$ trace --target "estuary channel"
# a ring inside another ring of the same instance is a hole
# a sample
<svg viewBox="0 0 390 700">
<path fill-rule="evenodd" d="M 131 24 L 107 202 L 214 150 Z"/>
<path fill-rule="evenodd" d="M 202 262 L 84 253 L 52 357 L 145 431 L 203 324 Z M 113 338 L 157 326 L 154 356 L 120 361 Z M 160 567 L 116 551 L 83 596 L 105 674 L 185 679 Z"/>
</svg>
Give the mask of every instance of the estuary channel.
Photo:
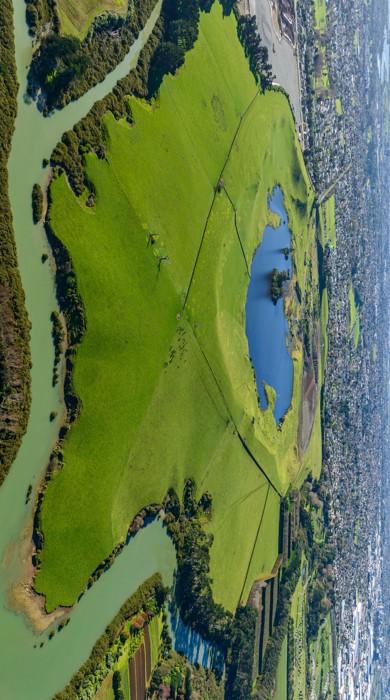
<svg viewBox="0 0 390 700">
<path fill-rule="evenodd" d="M 31 322 L 32 402 L 28 429 L 14 464 L 0 491 L 0 511 L 2 515 L 0 538 L 1 575 L 0 580 L 0 697 L 6 700 L 47 700 L 67 683 L 71 676 L 87 658 L 94 643 L 123 603 L 147 577 L 159 569 L 168 585 L 171 581 L 175 564 L 174 547 L 159 522 L 154 522 L 137 534 L 117 559 L 112 567 L 83 597 L 72 612 L 70 624 L 48 642 L 48 631 L 39 637 L 34 634 L 22 615 L 16 615 L 7 608 L 10 585 L 21 578 L 29 551 L 29 539 L 26 535 L 30 530 L 36 493 L 58 433 L 64 410 L 60 387 L 52 387 L 54 353 L 50 315 L 57 308 L 52 269 L 41 261 L 43 253 L 50 253 L 42 226 L 33 226 L 31 208 L 31 193 L 34 182 L 46 184 L 49 172 L 41 167 L 43 159 L 48 158 L 61 136 L 89 111 L 95 101 L 104 97 L 129 70 L 136 65 L 139 53 L 155 23 L 162 3 L 157 4 L 144 30 L 125 58 L 105 80 L 78 100 L 46 119 L 40 114 L 34 103 L 29 104 L 25 99 L 27 69 L 31 59 L 31 41 L 25 24 L 25 0 L 14 0 L 14 17 L 16 56 L 19 83 L 18 110 L 9 165 L 9 188 L 18 258 L 28 313 Z M 30 484 L 33 488 L 31 500 L 25 505 L 26 494 Z M 52 411 L 58 412 L 57 420 L 50 422 L 49 416 Z"/>
</svg>

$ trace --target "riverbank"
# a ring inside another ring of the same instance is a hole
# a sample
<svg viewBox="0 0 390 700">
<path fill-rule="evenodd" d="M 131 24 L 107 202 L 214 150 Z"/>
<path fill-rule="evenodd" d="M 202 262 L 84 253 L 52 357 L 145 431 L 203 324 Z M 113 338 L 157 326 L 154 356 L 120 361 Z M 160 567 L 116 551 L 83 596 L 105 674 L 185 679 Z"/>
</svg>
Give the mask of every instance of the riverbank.
<svg viewBox="0 0 390 700">
<path fill-rule="evenodd" d="M 1 250 L 0 265 L 0 485 L 5 478 L 15 458 L 27 426 L 31 400 L 30 389 L 30 381 L 29 322 L 25 306 L 25 300 L 18 266 L 12 221 L 12 215 L 8 192 L 8 182 L 7 163 L 11 148 L 11 144 L 17 110 L 17 99 L 18 85 L 14 52 L 15 48 L 14 44 L 12 14 L 12 4 L 10 0 L 4 0 L 0 5 L 0 32 L 2 39 L 0 46 L 0 65 L 8 68 L 2 71 L 2 79 L 0 83 L 0 101 L 4 106 L 2 126 L 0 133 L 0 246 Z"/>
</svg>

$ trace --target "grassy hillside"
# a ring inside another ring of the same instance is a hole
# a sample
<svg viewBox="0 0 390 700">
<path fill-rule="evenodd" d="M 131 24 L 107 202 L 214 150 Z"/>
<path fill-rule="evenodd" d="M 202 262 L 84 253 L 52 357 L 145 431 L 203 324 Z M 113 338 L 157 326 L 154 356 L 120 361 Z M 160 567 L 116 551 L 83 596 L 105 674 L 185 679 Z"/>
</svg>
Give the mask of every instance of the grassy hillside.
<svg viewBox="0 0 390 700">
<path fill-rule="evenodd" d="M 122 15 L 126 14 L 128 5 L 128 0 L 106 0 L 102 2 L 98 0 L 57 0 L 56 4 L 58 15 L 60 20 L 62 33 L 67 34 L 71 34 L 83 38 L 86 34 L 90 25 L 99 14 L 106 11 Z"/>
<path fill-rule="evenodd" d="M 279 491 L 285 490 L 301 466 L 296 447 L 302 354 L 298 339 L 294 350 L 295 370 L 293 403 L 281 431 L 276 428 L 271 405 L 265 413 L 260 412 L 245 332 L 245 305 L 249 264 L 270 216 L 266 197 L 276 182 L 282 186 L 294 240 L 296 275 L 304 276 L 304 255 L 313 235 L 307 220 L 312 200 L 288 102 L 282 93 L 259 94 L 236 35 L 235 18 L 223 18 L 217 3 L 210 14 L 202 14 L 199 40 L 176 77 L 165 78 L 158 100 L 151 105 L 131 98 L 134 126 L 106 117 L 107 156 L 104 162 L 89 154 L 86 168 L 98 196 L 93 210 L 75 198 L 62 175 L 52 183 L 52 227 L 71 253 L 87 315 L 87 332 L 77 354 L 74 381 L 84 409 L 63 445 L 65 466 L 48 486 L 42 509 L 44 546 L 35 588 L 47 595 L 47 608 L 74 602 L 92 571 L 123 537 L 134 515 L 146 504 L 161 501 L 170 485 L 181 494 L 185 477 L 194 477 L 200 493 L 208 489 L 213 494 L 211 569 L 215 599 L 231 609 L 248 593 L 252 579 L 271 569 L 277 556 Z"/>
</svg>

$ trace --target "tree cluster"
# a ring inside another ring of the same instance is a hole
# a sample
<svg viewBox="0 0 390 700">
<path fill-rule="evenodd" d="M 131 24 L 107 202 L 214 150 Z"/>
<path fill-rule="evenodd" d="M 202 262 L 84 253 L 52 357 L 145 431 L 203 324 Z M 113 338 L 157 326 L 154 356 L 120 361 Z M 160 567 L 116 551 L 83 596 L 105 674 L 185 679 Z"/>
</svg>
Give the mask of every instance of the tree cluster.
<svg viewBox="0 0 390 700">
<path fill-rule="evenodd" d="M 183 508 L 176 493 L 171 489 L 164 504 L 167 515 L 165 521 L 176 548 L 177 556 L 177 574 L 175 590 L 175 598 L 178 605 L 182 621 L 200 634 L 202 638 L 216 645 L 225 654 L 226 676 L 224 696 L 227 700 L 233 697 L 244 700 L 250 696 L 255 638 L 256 613 L 250 606 L 241 606 L 237 609 L 235 617 L 213 600 L 210 576 L 210 550 L 213 540 L 212 536 L 204 532 L 201 522 L 212 510 L 212 500 L 210 494 L 204 494 L 197 500 L 194 480 L 188 480 L 184 487 Z"/>
<path fill-rule="evenodd" d="M 195 485 L 192 480 L 188 480 L 185 487 L 185 505 L 181 508 L 180 500 L 174 490 L 170 489 L 164 503 L 164 507 L 167 512 L 165 521 L 168 531 L 175 545 L 178 565 L 175 592 L 175 596 L 183 623 L 195 630 L 205 639 L 216 644 L 225 650 L 228 643 L 229 633 L 229 627 L 233 616 L 220 605 L 214 602 L 209 574 L 210 568 L 210 550 L 213 540 L 213 536 L 204 532 L 200 520 L 204 515 L 200 503 L 195 500 Z"/>
<path fill-rule="evenodd" d="M 163 39 L 154 54 L 149 74 L 148 86 L 150 96 L 156 94 L 162 82 L 164 75 L 169 73 L 174 74 L 179 67 L 184 63 L 185 53 L 193 47 L 197 39 L 200 11 L 199 0 L 163 0 L 161 15 L 164 22 L 165 30 Z"/>
<path fill-rule="evenodd" d="M 55 356 L 53 372 L 53 386 L 57 385 L 58 379 L 58 373 L 57 368 L 59 364 L 61 356 L 64 350 L 64 344 L 65 336 L 63 326 L 58 312 L 56 310 L 51 313 L 52 329 L 52 335 L 54 346 L 55 352 Z"/>
<path fill-rule="evenodd" d="M 113 675 L 112 685 L 114 693 L 114 696 L 115 700 L 125 700 L 124 692 L 123 692 L 121 675 L 119 670 L 116 670 Z"/>
<path fill-rule="evenodd" d="M 89 55 L 82 50 L 82 44 L 77 37 L 60 35 L 52 32 L 47 37 L 43 38 L 32 62 L 29 77 L 29 87 L 32 94 L 39 88 L 43 91 L 46 105 L 49 110 L 53 108 L 62 95 L 68 90 L 71 85 L 76 85 L 83 77 L 91 61 Z"/>
<path fill-rule="evenodd" d="M 235 616 L 234 621 L 231 627 L 230 642 L 229 651 L 227 657 L 227 674 L 225 684 L 225 697 L 237 700 L 246 700 L 251 697 L 253 683 L 252 678 L 255 639 L 256 619 L 257 615 L 255 610 L 249 606 L 238 606 Z"/>
<path fill-rule="evenodd" d="M 56 9 L 55 0 L 29 0 L 26 4 L 26 21 L 29 27 L 29 31 L 31 35 L 36 36 L 40 34 L 45 26 L 49 24 L 58 31 L 59 27 L 59 21 Z"/>
<path fill-rule="evenodd" d="M 315 479 L 307 482 L 307 485 L 303 487 L 300 514 L 301 523 L 305 530 L 308 544 L 308 556 L 310 568 L 312 575 L 307 590 L 308 609 L 306 623 L 307 637 L 309 642 L 317 637 L 320 628 L 334 603 L 333 574 L 332 567 L 335 556 L 335 548 L 327 542 L 326 536 L 321 539 L 315 537 L 313 518 L 317 516 L 316 511 L 321 507 L 325 529 L 326 528 L 325 517 L 328 518 L 330 496 L 321 482 Z M 316 507 L 314 496 L 319 500 Z M 312 495 L 311 502 L 308 495 Z"/>
<path fill-rule="evenodd" d="M 38 184 L 34 184 L 32 192 L 32 203 L 33 219 L 35 225 L 42 219 L 43 211 L 43 194 L 41 186 Z"/>
<path fill-rule="evenodd" d="M 280 271 L 276 268 L 273 269 L 271 280 L 271 299 L 275 305 L 283 293 L 283 283 L 290 279 L 289 271 Z"/>
</svg>

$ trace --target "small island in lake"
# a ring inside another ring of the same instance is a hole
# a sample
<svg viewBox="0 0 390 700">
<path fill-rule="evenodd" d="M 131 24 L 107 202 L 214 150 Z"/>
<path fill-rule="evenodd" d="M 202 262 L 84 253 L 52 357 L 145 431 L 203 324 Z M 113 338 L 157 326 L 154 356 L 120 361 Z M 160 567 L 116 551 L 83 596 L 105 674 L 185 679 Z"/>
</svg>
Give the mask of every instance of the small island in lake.
<svg viewBox="0 0 390 700">
<path fill-rule="evenodd" d="M 275 306 L 278 300 L 282 295 L 283 287 L 283 282 L 284 282 L 290 279 L 290 274 L 288 270 L 280 271 L 275 267 L 272 273 L 271 284 L 271 298 Z"/>
</svg>

